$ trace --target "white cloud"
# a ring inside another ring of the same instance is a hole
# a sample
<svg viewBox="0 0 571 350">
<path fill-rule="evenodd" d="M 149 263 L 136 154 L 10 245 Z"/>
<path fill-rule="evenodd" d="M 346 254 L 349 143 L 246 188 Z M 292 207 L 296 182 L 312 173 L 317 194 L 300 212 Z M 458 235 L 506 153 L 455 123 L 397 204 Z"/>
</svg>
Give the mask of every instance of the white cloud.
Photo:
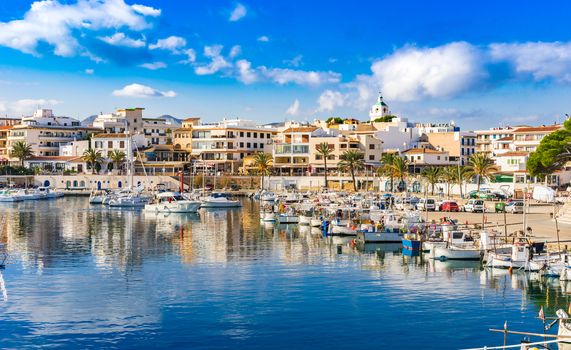
<svg viewBox="0 0 571 350">
<path fill-rule="evenodd" d="M 242 51 L 242 49 L 240 45 L 234 45 L 231 49 L 229 55 L 230 58 L 234 58 L 240 55 Z"/>
<path fill-rule="evenodd" d="M 259 37 L 258 36 L 257 41 L 262 42 L 269 42 L 270 40 L 268 36 L 263 35 Z"/>
<path fill-rule="evenodd" d="M 88 75 L 93 75 L 95 71 L 93 70 L 95 69 L 85 69 L 84 73 Z"/>
<path fill-rule="evenodd" d="M 274 68 L 268 69 L 263 66 L 259 68 L 264 76 L 265 76 L 272 81 L 280 85 L 292 83 L 300 85 L 311 85 L 315 86 L 325 84 L 339 83 L 341 76 L 339 73 L 329 71 L 325 72 L 296 70 L 280 68 Z"/>
<path fill-rule="evenodd" d="M 298 114 L 299 112 L 300 107 L 300 103 L 298 99 L 295 99 L 295 101 L 289 107 L 286 111 L 286 114 L 294 116 Z"/>
<path fill-rule="evenodd" d="M 179 62 L 179 63 L 188 64 L 194 63 L 196 60 L 196 53 L 194 49 L 187 49 L 183 51 L 183 54 L 187 56 L 187 58 L 186 59 Z"/>
<path fill-rule="evenodd" d="M 187 43 L 185 39 L 181 37 L 175 36 L 171 36 L 164 39 L 159 40 L 154 44 L 149 45 L 149 49 L 153 50 L 158 49 L 170 51 L 175 54 L 179 54 L 181 49 L 185 47 Z"/>
<path fill-rule="evenodd" d="M 135 12 L 136 12 L 143 15 L 153 17 L 157 17 L 161 15 L 161 11 L 160 9 L 156 9 L 152 7 L 147 6 L 138 4 L 131 5 L 131 7 Z"/>
<path fill-rule="evenodd" d="M 318 101 L 318 107 L 317 112 L 329 111 L 333 111 L 335 108 L 340 107 L 345 105 L 345 96 L 338 91 L 326 90 L 319 96 Z"/>
<path fill-rule="evenodd" d="M 121 89 L 113 91 L 113 95 L 119 97 L 145 98 L 152 97 L 174 97 L 177 95 L 173 90 L 164 92 L 157 90 L 151 87 L 139 84 L 133 83 L 135 84 L 126 85 Z"/>
<path fill-rule="evenodd" d="M 145 40 L 137 39 L 133 39 L 127 36 L 123 33 L 119 32 L 112 35 L 113 36 L 98 37 L 98 39 L 103 41 L 111 45 L 116 46 L 120 46 L 134 48 L 140 48 L 146 46 Z"/>
<path fill-rule="evenodd" d="M 210 46 L 204 46 L 204 56 L 208 57 L 211 61 L 207 64 L 195 67 L 195 73 L 198 75 L 210 75 L 227 68 L 229 68 L 233 65 L 225 59 L 221 54 L 223 46 L 219 45 L 214 45 Z"/>
<path fill-rule="evenodd" d="M 26 12 L 23 19 L 0 23 L 0 45 L 12 48 L 28 54 L 38 55 L 37 49 L 39 42 L 44 42 L 54 48 L 54 54 L 67 57 L 76 55 L 80 51 L 86 51 L 80 44 L 73 33 L 85 29 L 94 31 L 104 29 L 116 29 L 124 27 L 137 31 L 145 29 L 150 26 L 145 16 L 121 0 L 96 1 L 80 0 L 72 4 L 63 4 L 55 0 L 41 0 L 32 3 L 30 10 Z M 148 9 L 143 11 L 148 13 Z"/>
<path fill-rule="evenodd" d="M 150 63 L 146 63 L 139 65 L 139 67 L 151 70 L 156 70 L 166 68 L 167 66 L 168 65 L 163 62 L 154 62 Z"/>
<path fill-rule="evenodd" d="M 236 62 L 236 66 L 238 71 L 238 80 L 246 84 L 250 84 L 256 82 L 259 78 L 257 72 L 253 69 L 251 68 L 251 64 L 249 61 L 245 60 L 240 60 Z"/>
<path fill-rule="evenodd" d="M 247 11 L 246 7 L 242 4 L 238 2 L 236 6 L 233 10 L 230 15 L 229 20 L 233 22 L 238 21 L 247 15 Z"/>
<path fill-rule="evenodd" d="M 564 43 L 556 42 L 530 42 L 526 43 L 518 43 L 514 44 L 498 43 L 490 45 L 490 57 L 495 61 L 507 61 L 513 65 L 516 73 L 527 75 L 531 75 L 535 81 L 547 79 L 553 79 L 560 82 L 571 83 L 571 42 Z"/>
<path fill-rule="evenodd" d="M 296 56 L 289 60 L 286 60 L 283 62 L 290 66 L 295 67 L 299 67 L 301 64 L 303 57 L 301 54 L 296 55 Z"/>
<path fill-rule="evenodd" d="M 54 99 L 21 99 L 7 104 L 6 110 L 14 114 L 27 114 L 31 115 L 34 110 L 41 108 L 52 107 L 61 103 L 62 102 Z"/>
<path fill-rule="evenodd" d="M 411 46 L 400 49 L 387 57 L 374 62 L 371 67 L 373 73 L 370 77 L 364 76 L 358 77 L 358 83 L 368 83 L 372 87 L 380 88 L 387 99 L 399 101 L 411 101 L 426 98 L 448 98 L 465 91 L 471 87 L 485 76 L 480 52 L 468 43 L 456 42 L 433 48 L 419 48 Z"/>
</svg>

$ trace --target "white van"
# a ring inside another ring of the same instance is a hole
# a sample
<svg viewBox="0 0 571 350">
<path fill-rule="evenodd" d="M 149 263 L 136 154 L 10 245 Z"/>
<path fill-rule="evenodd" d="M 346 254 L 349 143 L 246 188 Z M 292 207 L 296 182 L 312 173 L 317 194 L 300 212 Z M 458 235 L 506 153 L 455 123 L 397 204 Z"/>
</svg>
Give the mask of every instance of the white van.
<svg viewBox="0 0 571 350">
<path fill-rule="evenodd" d="M 422 197 L 416 205 L 416 209 L 422 211 L 434 211 L 436 207 L 435 202 L 435 200 L 430 198 L 427 199 L 423 198 Z"/>
</svg>

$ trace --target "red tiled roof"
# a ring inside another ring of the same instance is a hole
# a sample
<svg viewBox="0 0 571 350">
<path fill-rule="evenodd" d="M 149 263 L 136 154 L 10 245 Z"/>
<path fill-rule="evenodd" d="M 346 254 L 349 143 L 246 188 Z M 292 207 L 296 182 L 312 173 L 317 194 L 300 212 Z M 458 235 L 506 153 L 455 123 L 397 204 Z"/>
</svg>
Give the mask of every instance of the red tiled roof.
<svg viewBox="0 0 571 350">
<path fill-rule="evenodd" d="M 26 161 L 70 161 L 81 158 L 82 157 L 72 156 L 34 156 L 36 157 L 31 157 L 26 159 Z"/>
<path fill-rule="evenodd" d="M 91 138 L 126 138 L 128 137 L 127 134 L 121 133 L 98 133 L 100 134 L 96 134 Z"/>
<path fill-rule="evenodd" d="M 446 152 L 429 149 L 413 148 L 405 151 L 402 153 L 411 154 L 442 154 L 446 153 Z"/>
<path fill-rule="evenodd" d="M 282 133 L 302 132 L 312 132 L 319 128 L 316 127 L 296 127 L 292 128 L 289 128 L 283 131 Z"/>
<path fill-rule="evenodd" d="M 498 141 L 512 141 L 513 139 L 513 135 L 511 135 L 509 136 L 503 137 L 497 140 Z"/>
<path fill-rule="evenodd" d="M 513 132 L 515 133 L 519 133 L 538 132 L 550 132 L 558 130 L 562 128 L 564 126 L 560 125 L 550 125 L 550 126 L 530 127 L 524 127 L 518 128 Z"/>
<path fill-rule="evenodd" d="M 518 156 L 525 156 L 529 155 L 529 152 L 525 151 L 510 151 L 502 154 L 498 154 L 497 157 L 501 157 Z"/>
</svg>

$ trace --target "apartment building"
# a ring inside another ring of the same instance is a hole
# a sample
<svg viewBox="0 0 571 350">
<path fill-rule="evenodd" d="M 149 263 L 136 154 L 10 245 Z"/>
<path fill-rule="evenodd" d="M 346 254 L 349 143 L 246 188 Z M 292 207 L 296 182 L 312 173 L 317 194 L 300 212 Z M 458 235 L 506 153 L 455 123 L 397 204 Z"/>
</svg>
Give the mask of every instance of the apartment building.
<svg viewBox="0 0 571 350">
<path fill-rule="evenodd" d="M 281 174 L 302 175 L 306 175 L 310 168 L 310 163 L 315 152 L 311 149 L 311 134 L 317 130 L 323 130 L 313 126 L 292 126 L 286 125 L 285 129 L 280 130 L 274 139 L 273 156 L 273 165 Z"/>
<path fill-rule="evenodd" d="M 30 117 L 23 117 L 21 124 L 12 126 L 7 137 L 6 148 L 11 149 L 14 143 L 18 141 L 23 141 L 30 145 L 35 156 L 59 156 L 59 149 L 60 145 L 66 144 L 71 141 L 85 139 L 89 132 L 95 131 L 96 129 L 81 126 L 79 120 L 73 118 L 60 116 L 54 116 L 52 110 L 48 109 L 39 109 Z"/>
<path fill-rule="evenodd" d="M 0 163 L 4 163 L 9 161 L 10 159 L 10 150 L 7 146 L 8 136 L 13 126 L 11 125 L 0 125 Z"/>
<path fill-rule="evenodd" d="M 518 128 L 506 127 L 500 127 L 484 130 L 479 130 L 475 131 L 476 135 L 476 153 L 484 153 L 493 158 L 496 154 L 503 152 L 505 145 L 505 141 L 513 140 L 513 131 Z"/>
<path fill-rule="evenodd" d="M 220 122 L 212 123 L 200 123 L 193 121 L 191 125 L 191 154 L 195 159 L 193 163 L 194 170 L 208 170 L 218 172 L 229 172 L 233 173 L 237 172 L 242 164 L 245 157 L 252 155 L 258 152 L 272 153 L 273 138 L 276 134 L 276 130 L 272 128 L 259 127 L 254 121 L 237 119 L 225 119 Z M 186 130 L 177 130 L 175 133 L 179 136 L 176 141 L 178 145 L 183 145 L 180 142 L 186 134 Z"/>
<path fill-rule="evenodd" d="M 175 150 L 183 150 L 191 152 L 192 148 L 192 131 L 194 126 L 199 125 L 200 121 L 200 118 L 187 118 L 182 121 L 182 126 L 179 128 L 173 130 L 173 145 Z"/>
<path fill-rule="evenodd" d="M 103 114 L 98 115 L 91 125 L 95 128 L 102 129 L 106 133 L 126 133 L 128 132 L 132 135 L 144 132 L 144 123 L 143 114 L 144 108 L 137 107 L 135 108 L 118 109 L 115 113 Z"/>
<path fill-rule="evenodd" d="M 432 146 L 438 150 L 448 152 L 449 161 L 454 164 L 467 165 L 471 155 L 475 154 L 476 148 L 476 134 L 472 132 L 456 131 L 455 132 L 431 133 L 426 134 L 429 142 Z"/>
<path fill-rule="evenodd" d="M 549 134 L 562 128 L 564 125 L 558 124 L 556 125 L 533 127 L 520 127 L 513 131 L 513 150 L 518 151 L 522 151 L 531 152 L 535 151 L 544 137 Z"/>
<path fill-rule="evenodd" d="M 427 148 L 413 148 L 402 152 L 401 155 L 409 162 L 409 166 L 413 173 L 421 173 L 425 167 L 434 166 L 441 166 L 456 165 L 457 163 L 450 161 L 449 153 L 447 151 L 443 151 L 435 150 Z"/>
<path fill-rule="evenodd" d="M 143 118 L 143 128 L 147 146 L 154 145 L 161 145 L 172 144 L 172 130 L 180 127 L 180 124 L 172 124 L 164 118 Z"/>
</svg>

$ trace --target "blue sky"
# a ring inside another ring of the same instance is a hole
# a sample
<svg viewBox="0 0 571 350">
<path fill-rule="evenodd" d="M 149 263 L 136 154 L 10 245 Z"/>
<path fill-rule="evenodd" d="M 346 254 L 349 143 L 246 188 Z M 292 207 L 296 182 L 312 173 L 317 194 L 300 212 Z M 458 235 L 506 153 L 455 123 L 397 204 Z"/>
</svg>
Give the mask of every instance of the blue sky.
<svg viewBox="0 0 571 350">
<path fill-rule="evenodd" d="M 571 111 L 571 28 L 567 22 L 571 3 L 553 0 L 549 5 L 523 1 L 397 1 L 296 1 L 82 0 L 22 1 L 0 1 L 0 114 L 20 116 L 30 114 L 36 106 L 53 108 L 55 112 L 80 118 L 117 108 L 139 106 L 147 108 L 146 115 L 172 114 L 178 117 L 200 116 L 207 120 L 237 117 L 265 122 L 292 119 L 303 121 L 332 116 L 367 118 L 368 108 L 381 90 L 394 113 L 422 122 L 454 120 L 465 129 L 489 128 L 501 124 L 533 124 L 552 123 Z"/>
</svg>

